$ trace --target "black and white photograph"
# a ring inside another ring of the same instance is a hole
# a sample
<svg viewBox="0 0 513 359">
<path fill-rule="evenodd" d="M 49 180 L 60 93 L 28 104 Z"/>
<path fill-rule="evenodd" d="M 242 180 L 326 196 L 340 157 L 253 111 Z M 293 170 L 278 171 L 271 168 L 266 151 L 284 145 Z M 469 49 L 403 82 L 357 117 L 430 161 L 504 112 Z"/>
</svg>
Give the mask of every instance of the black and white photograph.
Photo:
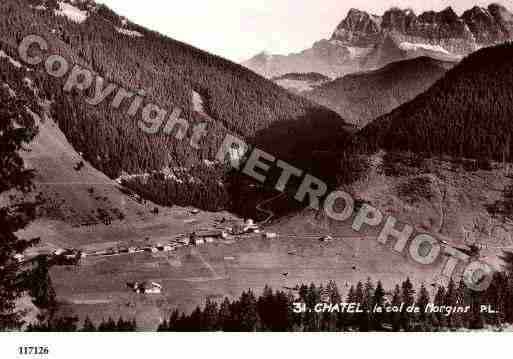
<svg viewBox="0 0 513 359">
<path fill-rule="evenodd" d="M 366 333 L 434 333 L 457 336 L 513 332 L 513 1 L 491 2 L 476 0 L 243 0 L 134 1 L 123 0 L 0 0 L 0 331 L 9 358 L 52 358 L 52 349 L 42 340 L 17 343 L 37 333 L 65 333 L 69 338 L 127 332 L 120 336 L 137 340 L 139 333 L 178 341 L 183 331 L 193 337 L 214 331 L 221 340 L 242 331 L 249 344 L 256 333 L 314 332 L 333 339 Z"/>
</svg>

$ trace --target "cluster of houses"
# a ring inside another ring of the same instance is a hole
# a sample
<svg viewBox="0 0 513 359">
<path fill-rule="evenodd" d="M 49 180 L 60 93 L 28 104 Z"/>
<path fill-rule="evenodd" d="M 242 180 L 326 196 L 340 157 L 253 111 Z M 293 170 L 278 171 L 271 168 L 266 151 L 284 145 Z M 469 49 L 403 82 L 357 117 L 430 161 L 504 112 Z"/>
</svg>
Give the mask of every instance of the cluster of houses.
<svg viewBox="0 0 513 359">
<path fill-rule="evenodd" d="M 237 240 L 241 236 L 251 234 L 261 234 L 264 239 L 275 239 L 278 237 L 276 233 L 268 232 L 262 232 L 257 224 L 253 220 L 249 219 L 244 222 L 222 229 L 201 230 L 193 232 L 188 235 L 182 235 L 169 243 L 152 245 L 148 244 L 141 246 L 122 246 L 85 252 L 75 249 L 57 249 L 45 257 L 52 259 L 53 264 L 60 265 L 75 265 L 79 264 L 80 260 L 86 257 L 103 256 L 111 256 L 123 254 L 133 254 L 143 252 L 149 252 L 153 253 L 162 252 L 171 252 L 176 250 L 181 247 L 192 245 L 196 246 L 221 241 Z M 27 261 L 23 255 L 19 255 L 16 259 L 20 262 Z"/>
<path fill-rule="evenodd" d="M 240 236 L 250 234 L 260 234 L 261 232 L 264 238 L 269 239 L 274 239 L 278 237 L 276 233 L 262 232 L 257 224 L 255 224 L 253 220 L 249 219 L 242 224 L 235 225 L 224 230 L 208 230 L 198 231 L 194 232 L 190 235 L 188 244 L 197 245 L 201 245 L 207 243 L 212 243 L 218 240 L 233 240 Z"/>
<path fill-rule="evenodd" d="M 149 252 L 153 253 L 174 251 L 181 247 L 192 245 L 196 246 L 208 243 L 213 243 L 217 241 L 222 241 L 237 240 L 241 236 L 251 234 L 261 234 L 262 237 L 269 240 L 278 238 L 277 233 L 267 232 L 262 232 L 257 224 L 252 220 L 248 220 L 243 223 L 222 229 L 202 230 L 196 231 L 188 235 L 183 235 L 166 244 L 135 246 L 120 246 L 113 248 L 101 249 L 93 251 L 83 251 L 75 249 L 58 248 L 49 254 L 45 254 L 32 258 L 27 258 L 21 254 L 16 255 L 16 260 L 23 264 L 33 264 L 36 258 L 43 256 L 50 260 L 54 265 L 78 265 L 82 259 L 86 257 L 103 256 L 111 256 L 123 254 L 133 254 L 143 252 Z M 158 294 L 162 292 L 162 285 L 155 282 L 136 282 L 127 284 L 135 293 L 146 294 Z"/>
</svg>

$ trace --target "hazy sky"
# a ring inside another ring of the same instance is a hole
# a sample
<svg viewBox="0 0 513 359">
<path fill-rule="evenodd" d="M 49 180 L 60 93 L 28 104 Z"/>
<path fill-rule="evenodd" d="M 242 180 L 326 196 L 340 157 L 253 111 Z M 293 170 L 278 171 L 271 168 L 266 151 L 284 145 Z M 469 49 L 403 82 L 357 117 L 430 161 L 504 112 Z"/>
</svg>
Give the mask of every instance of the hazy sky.
<svg viewBox="0 0 513 359">
<path fill-rule="evenodd" d="M 352 7 L 378 14 L 393 6 L 412 9 L 416 12 L 433 9 L 440 10 L 451 5 L 458 14 L 474 5 L 486 5 L 495 1 L 469 0 L 294 0 L 97 0 L 134 22 L 167 35 L 171 37 L 237 62 L 243 61 L 264 50 L 273 53 L 286 54 L 299 51 L 309 47 L 316 41 L 330 36 L 334 29 Z M 498 1 L 513 11 L 513 0 L 500 0 Z"/>
</svg>

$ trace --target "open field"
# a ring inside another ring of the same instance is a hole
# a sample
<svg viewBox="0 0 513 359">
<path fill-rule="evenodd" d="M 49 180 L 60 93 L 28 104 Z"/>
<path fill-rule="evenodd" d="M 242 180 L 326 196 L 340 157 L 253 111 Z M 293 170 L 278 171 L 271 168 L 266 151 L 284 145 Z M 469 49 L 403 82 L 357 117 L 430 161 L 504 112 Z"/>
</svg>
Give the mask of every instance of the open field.
<svg viewBox="0 0 513 359">
<path fill-rule="evenodd" d="M 140 327 L 144 329 L 154 329 L 163 318 L 175 307 L 188 312 L 207 298 L 221 299 L 225 296 L 233 297 L 250 288 L 259 293 L 267 283 L 275 289 L 282 289 L 309 282 L 324 283 L 332 279 L 337 282 L 342 292 L 347 291 L 349 285 L 370 276 L 376 280 L 381 279 L 387 287 L 412 274 L 416 280 L 424 280 L 431 285 L 440 268 L 422 268 L 395 254 L 371 239 L 349 239 L 324 243 L 311 236 L 284 235 L 275 240 L 267 240 L 254 235 L 238 241 L 185 247 L 173 252 L 128 254 L 97 258 L 88 256 L 77 266 L 54 267 L 50 273 L 60 301 L 66 304 L 63 309 L 74 312 L 83 318 L 88 314 L 95 322 L 111 316 L 116 317 L 136 318 Z M 125 283 L 135 281 L 152 281 L 160 283 L 163 287 L 162 294 L 134 294 Z"/>
</svg>

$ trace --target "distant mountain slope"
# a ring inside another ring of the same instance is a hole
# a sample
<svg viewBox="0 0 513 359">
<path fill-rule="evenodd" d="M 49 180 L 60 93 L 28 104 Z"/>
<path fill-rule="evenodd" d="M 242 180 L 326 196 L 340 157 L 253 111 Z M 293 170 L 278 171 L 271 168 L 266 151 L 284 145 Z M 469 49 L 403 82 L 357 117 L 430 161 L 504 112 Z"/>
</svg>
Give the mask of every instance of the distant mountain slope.
<svg viewBox="0 0 513 359">
<path fill-rule="evenodd" d="M 145 91 L 145 103 L 155 103 L 170 113 L 176 106 L 183 110 L 182 117 L 190 123 L 188 135 L 192 132 L 191 126 L 206 121 L 208 134 L 202 139 L 199 149 L 191 148 L 188 139 L 180 140 L 160 132 L 154 135 L 144 134 L 137 125 L 140 115 L 131 118 L 126 115 L 126 109 L 116 109 L 110 106 L 114 93 L 98 106 L 90 106 L 84 102 L 85 95 L 77 91 L 63 92 L 63 81 L 50 78 L 41 67 L 34 68 L 36 74 L 35 83 L 41 91 L 41 97 L 53 101 L 52 116 L 68 140 L 92 165 L 112 178 L 117 178 L 121 173 L 140 174 L 170 168 L 186 168 L 199 165 L 214 158 L 226 133 L 230 132 L 260 145 L 260 134 L 266 134 L 262 146 L 281 158 L 303 162 L 295 150 L 299 148 L 305 153 L 322 145 L 325 138 L 345 137 L 344 121 L 335 113 L 309 101 L 291 94 L 273 83 L 236 64 L 148 30 L 130 22 L 107 8 L 92 1 L 46 0 L 5 0 L 0 3 L 0 49 L 17 59 L 17 45 L 27 34 L 37 34 L 44 37 L 50 44 L 49 53 L 58 53 L 128 90 L 135 92 Z M 289 133 L 289 140 L 283 148 L 269 128 L 277 123 Z M 201 95 L 206 115 L 194 110 L 194 93 Z M 188 187 L 179 189 L 183 193 L 207 193 L 206 187 L 194 190 Z M 156 197 L 166 201 L 173 200 L 161 191 Z M 206 180 L 211 181 L 211 171 L 204 169 Z"/>
<path fill-rule="evenodd" d="M 284 88 L 295 93 L 299 94 L 303 92 L 312 90 L 316 88 L 329 81 L 330 81 L 330 78 L 321 74 L 313 72 L 308 73 L 289 73 L 279 76 L 272 78 L 272 81 Z"/>
<path fill-rule="evenodd" d="M 426 90 L 434 83 L 443 76 L 448 69 L 456 64 L 424 57 L 413 59 L 396 62 L 378 70 L 348 75 L 330 82 L 325 83 L 310 91 L 302 92 L 304 96 L 335 111 L 348 121 L 362 128 L 369 121 L 390 111 L 413 98 Z"/>
<path fill-rule="evenodd" d="M 350 46 L 346 46 L 337 41 L 323 39 L 313 44 L 312 47 L 300 52 L 287 55 L 280 55 L 270 54 L 263 52 L 242 63 L 246 67 L 265 77 L 270 78 L 282 75 L 288 73 L 300 73 L 317 72 L 330 77 L 337 77 L 347 73 L 351 73 L 359 69 L 359 64 L 373 48 L 362 48 Z"/>
<path fill-rule="evenodd" d="M 380 16 L 356 9 L 351 9 L 344 20 L 338 25 L 329 40 L 321 40 L 315 43 L 312 48 L 289 56 L 260 54 L 245 62 L 244 65 L 256 72 L 268 77 L 278 76 L 290 72 L 317 72 L 333 77 L 340 77 L 349 73 L 379 68 L 393 62 L 420 56 L 428 56 L 442 60 L 454 61 L 480 48 L 500 43 L 513 38 L 513 14 L 503 6 L 498 4 L 491 4 L 486 8 L 476 6 L 459 16 L 449 7 L 440 11 L 427 11 L 417 15 L 410 9 L 391 8 Z"/>
<path fill-rule="evenodd" d="M 454 68 L 448 71 L 444 77 L 424 93 L 390 113 L 373 121 L 359 133 L 361 138 L 366 140 L 370 145 L 393 150 L 410 150 L 418 153 L 437 154 L 444 154 L 461 157 L 512 160 L 513 106 L 513 64 L 511 60 L 513 53 L 513 43 L 480 50 L 470 55 Z"/>
</svg>

